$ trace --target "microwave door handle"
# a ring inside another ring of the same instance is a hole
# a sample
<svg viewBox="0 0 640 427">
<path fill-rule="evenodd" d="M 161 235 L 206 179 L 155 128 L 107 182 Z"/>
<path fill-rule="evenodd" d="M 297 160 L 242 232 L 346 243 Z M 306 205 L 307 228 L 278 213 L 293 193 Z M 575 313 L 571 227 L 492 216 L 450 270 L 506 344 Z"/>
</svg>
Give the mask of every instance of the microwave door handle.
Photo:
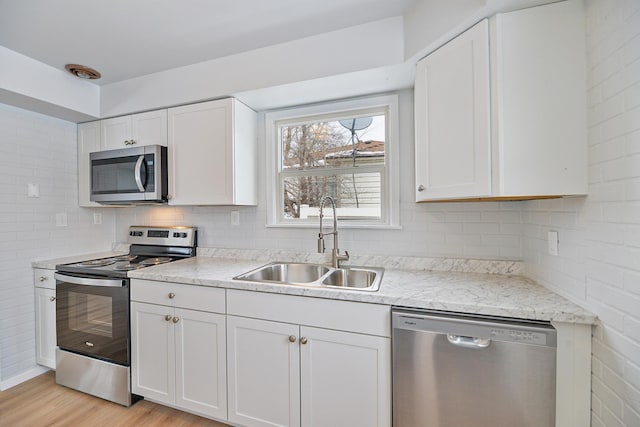
<svg viewBox="0 0 640 427">
<path fill-rule="evenodd" d="M 144 155 L 142 155 L 138 157 L 135 167 L 135 178 L 136 184 L 140 192 L 144 192 L 145 190 L 145 185 L 146 183 L 143 184 L 141 174 L 142 166 L 144 162 Z"/>
</svg>

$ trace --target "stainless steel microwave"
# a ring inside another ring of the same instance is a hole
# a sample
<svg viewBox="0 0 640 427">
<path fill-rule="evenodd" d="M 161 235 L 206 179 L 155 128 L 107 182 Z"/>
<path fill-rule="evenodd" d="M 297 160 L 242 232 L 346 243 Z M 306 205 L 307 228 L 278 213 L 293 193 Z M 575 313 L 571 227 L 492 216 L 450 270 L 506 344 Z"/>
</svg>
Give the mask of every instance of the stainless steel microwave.
<svg viewBox="0 0 640 427">
<path fill-rule="evenodd" d="M 165 203 L 167 199 L 168 178 L 167 173 L 167 148 L 159 145 L 144 146 L 96 152 L 90 153 L 90 184 L 91 192 L 89 200 L 103 204 Z"/>
</svg>

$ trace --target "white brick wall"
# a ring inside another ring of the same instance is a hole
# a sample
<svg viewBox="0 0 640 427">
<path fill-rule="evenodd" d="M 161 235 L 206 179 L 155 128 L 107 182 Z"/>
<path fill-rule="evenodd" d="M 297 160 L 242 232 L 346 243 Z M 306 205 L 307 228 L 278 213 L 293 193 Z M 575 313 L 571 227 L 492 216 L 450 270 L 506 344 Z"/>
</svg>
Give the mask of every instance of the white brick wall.
<svg viewBox="0 0 640 427">
<path fill-rule="evenodd" d="M 76 124 L 0 104 L 0 383 L 33 368 L 35 364 L 35 341 L 34 292 L 31 262 L 35 260 L 108 249 L 114 239 L 115 212 L 103 210 L 103 225 L 93 226 L 93 210 L 77 208 Z M 40 198 L 27 198 L 27 183 L 39 184 Z M 55 227 L 55 213 L 66 213 L 68 217 L 68 227 Z"/>
<path fill-rule="evenodd" d="M 589 196 L 585 198 L 527 202 L 523 210 L 524 229 L 523 254 L 528 274 L 543 284 L 595 311 L 602 322 L 594 329 L 592 367 L 592 427 L 640 427 L 640 0 L 586 0 L 587 24 L 589 128 Z M 546 233 L 550 230 L 559 231 L 559 257 L 547 256 Z"/>
</svg>

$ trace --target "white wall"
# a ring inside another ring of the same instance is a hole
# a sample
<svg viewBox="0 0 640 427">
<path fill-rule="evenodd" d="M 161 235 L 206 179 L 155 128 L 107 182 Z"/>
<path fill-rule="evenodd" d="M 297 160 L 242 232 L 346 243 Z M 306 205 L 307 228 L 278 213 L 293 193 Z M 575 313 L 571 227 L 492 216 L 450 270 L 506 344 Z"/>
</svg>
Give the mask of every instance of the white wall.
<svg viewBox="0 0 640 427">
<path fill-rule="evenodd" d="M 77 200 L 76 124 L 9 106 L 0 103 L 0 383 L 35 367 L 34 291 L 31 261 L 109 249 L 114 238 L 115 222 L 115 212 L 103 212 L 103 225 L 93 225 L 92 210 L 78 208 Z M 27 183 L 39 184 L 40 198 L 27 198 Z M 68 227 L 55 227 L 56 213 L 67 213 Z"/>
<path fill-rule="evenodd" d="M 403 62 L 403 37 L 401 17 L 394 17 L 236 54 L 101 86 L 101 114 L 103 118 L 164 107 L 235 95 L 240 92 L 257 91 L 267 88 L 327 78 L 334 79 L 341 75 L 357 74 L 390 66 L 396 66 Z M 367 93 L 366 80 L 361 80 L 358 94 Z M 336 90 L 327 83 L 323 100 Z M 384 78 L 386 73 L 373 73 L 379 78 Z M 269 99 L 260 99 L 259 104 L 269 103 Z"/>
<path fill-rule="evenodd" d="M 521 259 L 521 202 L 485 203 L 452 203 L 418 204 L 414 203 L 414 165 L 413 98 L 412 91 L 402 91 L 399 98 L 400 134 L 400 180 L 401 198 L 400 215 L 402 230 L 365 230 L 341 229 L 340 234 L 340 249 L 347 250 L 353 255 L 376 254 L 434 257 Z M 121 241 L 126 240 L 128 226 L 133 224 L 146 225 L 195 225 L 199 227 L 199 246 L 227 248 L 267 248 L 297 250 L 309 252 L 316 251 L 317 229 L 303 229 L 266 228 L 266 182 L 261 178 L 259 189 L 259 203 L 257 207 L 190 207 L 184 208 L 162 207 L 143 207 L 118 209 L 116 237 Z M 264 126 L 260 122 L 259 159 L 259 177 L 265 177 Z M 240 212 L 240 226 L 230 226 L 230 213 L 233 209 Z"/>
<path fill-rule="evenodd" d="M 73 77 L 65 71 L 53 67 L 1 46 L 0 48 L 0 103 L 8 104 L 67 120 L 80 121 L 92 120 L 100 116 L 100 87 L 90 82 Z"/>
<path fill-rule="evenodd" d="M 586 0 L 587 22 L 589 129 L 589 196 L 584 198 L 526 202 L 524 208 L 524 260 L 529 275 L 542 284 L 593 310 L 602 321 L 594 330 L 592 368 L 592 427 L 640 427 L 640 2 L 636 0 Z M 546 252 L 546 237 L 549 230 L 559 231 L 559 257 L 548 256 Z"/>
</svg>

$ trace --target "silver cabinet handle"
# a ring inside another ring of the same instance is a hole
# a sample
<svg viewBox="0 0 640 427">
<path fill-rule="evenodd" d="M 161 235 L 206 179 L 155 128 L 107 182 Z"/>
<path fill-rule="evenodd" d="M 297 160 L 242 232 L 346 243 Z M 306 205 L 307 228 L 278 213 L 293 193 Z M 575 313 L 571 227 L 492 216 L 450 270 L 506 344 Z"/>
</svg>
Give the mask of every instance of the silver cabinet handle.
<svg viewBox="0 0 640 427">
<path fill-rule="evenodd" d="M 178 317 L 173 317 L 173 319 L 172 319 L 174 324 L 179 322 L 180 318 Z"/>
<path fill-rule="evenodd" d="M 424 185 L 423 186 L 422 184 L 418 186 L 417 191 L 420 192 L 424 191 L 426 189 Z"/>
<path fill-rule="evenodd" d="M 168 298 L 170 299 L 174 299 L 176 295 L 174 295 L 176 294 L 172 292 L 168 294 Z"/>
<path fill-rule="evenodd" d="M 42 282 L 46 281 L 49 279 L 45 276 L 41 276 L 40 278 L 39 276 L 39 281 Z"/>
<path fill-rule="evenodd" d="M 289 341 L 292 343 L 294 343 L 296 341 L 296 337 L 294 335 L 290 335 L 289 337 Z"/>
<path fill-rule="evenodd" d="M 48 299 L 52 302 L 56 300 L 56 297 L 54 296 L 52 296 Z"/>
<path fill-rule="evenodd" d="M 172 316 L 170 315 L 165 315 L 165 319 L 166 321 L 170 321 L 172 320 Z"/>
<path fill-rule="evenodd" d="M 306 337 L 301 337 L 300 339 L 300 343 L 304 345 L 305 343 L 306 345 L 308 341 Z"/>
</svg>

